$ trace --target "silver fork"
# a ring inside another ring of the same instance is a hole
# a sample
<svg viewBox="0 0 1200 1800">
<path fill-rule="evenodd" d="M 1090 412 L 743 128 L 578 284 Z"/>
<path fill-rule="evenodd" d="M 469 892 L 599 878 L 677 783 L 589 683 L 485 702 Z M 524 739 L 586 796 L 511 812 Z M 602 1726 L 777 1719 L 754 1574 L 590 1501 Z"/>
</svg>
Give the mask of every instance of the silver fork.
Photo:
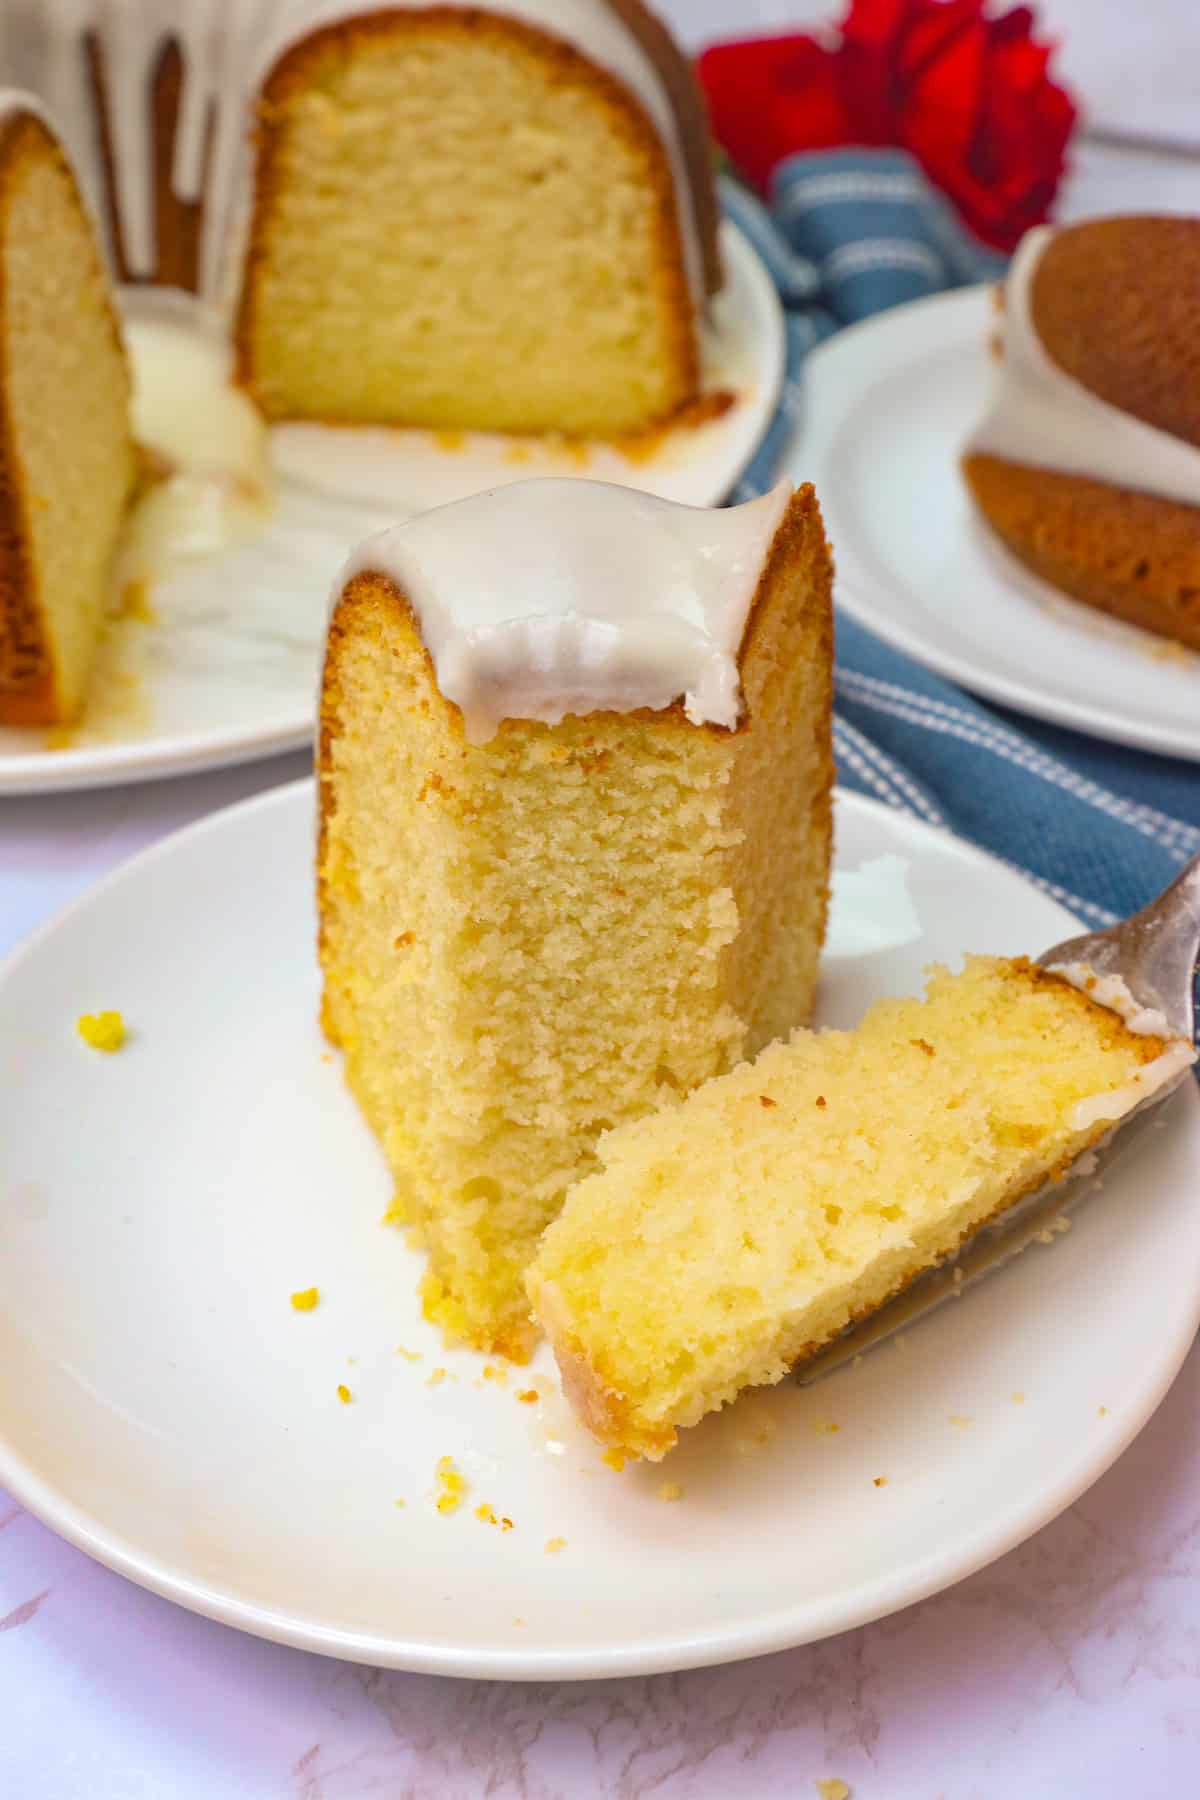
<svg viewBox="0 0 1200 1800">
<path fill-rule="evenodd" d="M 1196 856 L 1158 898 L 1132 917 L 1104 930 L 1076 936 L 1050 948 L 1037 959 L 1041 967 L 1085 963 L 1097 974 L 1120 976 L 1137 1002 L 1164 1015 L 1172 1035 L 1195 1043 L 1194 988 L 1200 941 L 1200 855 Z M 1093 1187 L 1097 1164 L 1092 1160 L 1086 1171 L 1024 1197 L 965 1240 L 953 1257 L 920 1277 L 906 1290 L 866 1319 L 848 1328 L 821 1352 L 798 1367 L 793 1378 L 801 1385 L 810 1384 L 916 1323 L 987 1276 L 1037 1239 L 1047 1241 L 1055 1223 Z M 1107 1161 L 1117 1140 L 1125 1148 L 1139 1126 L 1176 1089 L 1172 1085 L 1120 1123 L 1102 1147 Z"/>
</svg>

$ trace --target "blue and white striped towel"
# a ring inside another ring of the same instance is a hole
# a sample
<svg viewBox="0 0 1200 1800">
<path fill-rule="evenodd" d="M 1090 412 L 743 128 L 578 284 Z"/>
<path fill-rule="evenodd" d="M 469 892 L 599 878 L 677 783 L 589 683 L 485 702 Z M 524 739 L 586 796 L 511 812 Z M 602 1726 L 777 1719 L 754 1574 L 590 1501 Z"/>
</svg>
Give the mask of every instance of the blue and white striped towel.
<svg viewBox="0 0 1200 1800">
<path fill-rule="evenodd" d="M 844 614 L 839 614 L 835 736 L 840 783 L 913 815 L 940 824 L 1016 865 L 1090 924 L 1104 924 L 1150 900 L 1200 847 L 1200 766 L 1103 743 L 987 705 L 892 649 Z M 884 308 L 998 274 L 1004 263 L 966 237 L 947 204 L 903 151 L 862 149 L 797 155 L 776 169 L 770 210 L 732 180 L 724 183 L 724 208 L 757 247 L 779 287 L 787 315 L 788 363 L 782 406 L 732 499 L 747 499 L 767 489 L 793 427 L 806 353 L 836 330 Z"/>
</svg>

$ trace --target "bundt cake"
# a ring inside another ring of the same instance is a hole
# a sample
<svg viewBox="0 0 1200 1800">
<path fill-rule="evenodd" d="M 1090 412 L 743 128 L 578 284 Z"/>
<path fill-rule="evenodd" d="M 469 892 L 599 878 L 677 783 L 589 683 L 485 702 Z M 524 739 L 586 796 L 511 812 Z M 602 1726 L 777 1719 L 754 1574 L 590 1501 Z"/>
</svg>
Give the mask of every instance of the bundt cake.
<svg viewBox="0 0 1200 1800">
<path fill-rule="evenodd" d="M 94 0 L 15 0 L 0 13 L 0 66 L 15 66 L 71 122 L 122 278 L 193 287 L 231 313 L 240 377 L 267 417 L 617 436 L 662 424 L 699 393 L 698 319 L 720 280 L 713 178 L 703 101 L 686 60 L 642 0 L 489 0 L 486 6 L 394 0 L 193 0 L 179 8 L 117 9 Z"/>
<path fill-rule="evenodd" d="M 746 506 L 705 512 L 591 481 L 522 482 L 437 509 L 366 542 L 345 572 L 331 620 L 321 702 L 319 904 L 324 1026 L 395 1177 L 398 1212 L 414 1223 L 430 1253 L 425 1310 L 454 1336 L 519 1357 L 531 1339 L 522 1272 L 570 1183 L 593 1168 L 599 1134 L 695 1086 L 809 1016 L 825 919 L 830 848 L 831 563 L 813 491 L 782 488 Z"/>
<path fill-rule="evenodd" d="M 26 725 L 70 722 L 82 705 L 108 597 L 114 551 L 135 480 L 135 455 L 129 420 L 129 376 L 99 244 L 70 165 L 55 134 L 33 98 L 5 89 L 0 92 L 0 724 Z"/>
<path fill-rule="evenodd" d="M 1041 226 L 1022 240 L 1003 290 L 1001 354 L 992 408 L 969 444 L 963 463 L 967 484 L 985 520 L 1012 553 L 1035 573 L 1072 596 L 1121 619 L 1200 649 L 1200 341 L 1197 337 L 1195 297 L 1200 279 L 1200 220 L 1163 215 L 1092 220 L 1056 230 Z"/>
<path fill-rule="evenodd" d="M 1165 1021 L 1128 1008 L 1128 1022 L 1065 979 L 1025 962 L 973 957 L 959 975 L 933 970 L 925 998 L 879 1002 L 855 1031 L 798 1032 L 749 1063 L 702 1085 L 681 1104 L 613 1131 L 598 1147 L 603 1169 L 575 1185 L 528 1273 L 529 1297 L 556 1350 L 566 1395 L 589 1430 L 615 1450 L 657 1460 L 675 1443 L 677 1433 L 750 1386 L 771 1383 L 951 1252 L 986 1219 L 1063 1174 L 1123 1116 L 1184 1073 L 1194 1057 L 1191 1044 L 1167 1040 Z"/>
</svg>

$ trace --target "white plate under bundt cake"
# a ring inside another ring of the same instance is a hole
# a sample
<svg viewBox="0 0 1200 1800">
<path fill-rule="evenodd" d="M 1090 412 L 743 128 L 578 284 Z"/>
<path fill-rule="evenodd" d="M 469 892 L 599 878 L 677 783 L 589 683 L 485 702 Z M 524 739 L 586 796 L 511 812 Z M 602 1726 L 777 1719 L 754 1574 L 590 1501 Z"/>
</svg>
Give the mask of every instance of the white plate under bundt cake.
<svg viewBox="0 0 1200 1800">
<path fill-rule="evenodd" d="M 962 462 L 968 486 L 987 524 L 1026 568 L 1075 598 L 1147 630 L 1200 650 L 1200 370 L 1195 299 L 1200 287 L 1200 219 L 1151 215 L 1099 219 L 1029 232 L 1017 251 L 1003 290 L 1000 352 L 991 407 L 973 434 Z"/>
<path fill-rule="evenodd" d="M 0 725 L 55 725 L 73 720 L 83 703 L 105 611 L 117 541 L 135 482 L 136 466 L 129 411 L 129 374 L 100 247 L 69 161 L 42 109 L 29 95 L 0 89 Z"/>
<path fill-rule="evenodd" d="M 321 707 L 319 898 L 324 1028 L 344 1052 L 347 1078 L 391 1165 L 399 1213 L 416 1224 L 430 1253 L 427 1312 L 468 1342 L 523 1355 L 531 1337 L 522 1273 L 570 1183 L 593 1168 L 600 1133 L 690 1089 L 809 1017 L 825 917 L 830 849 L 831 563 L 815 498 L 807 487 L 722 511 L 693 510 L 603 483 L 522 482 L 431 512 L 365 543 L 342 580 L 330 628 Z"/>
</svg>

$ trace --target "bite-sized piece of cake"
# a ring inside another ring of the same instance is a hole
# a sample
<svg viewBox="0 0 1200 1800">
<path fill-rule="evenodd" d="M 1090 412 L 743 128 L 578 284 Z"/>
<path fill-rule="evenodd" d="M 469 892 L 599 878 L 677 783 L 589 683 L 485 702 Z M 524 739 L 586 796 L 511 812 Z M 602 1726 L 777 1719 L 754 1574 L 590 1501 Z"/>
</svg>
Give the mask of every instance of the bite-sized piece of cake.
<svg viewBox="0 0 1200 1800">
<path fill-rule="evenodd" d="M 1136 625 L 1200 649 L 1200 354 L 1194 297 L 1200 289 L 1200 219 L 1145 215 L 1104 219 L 1028 233 L 1013 260 L 1003 295 L 1002 350 L 991 409 L 968 446 L 963 465 L 968 485 L 985 519 L 1011 552 L 1037 574 L 1076 598 Z"/>
<path fill-rule="evenodd" d="M 321 701 L 319 899 L 325 1030 L 345 1051 L 347 1078 L 393 1169 L 399 1200 L 431 1251 L 426 1311 L 471 1343 L 520 1355 L 531 1339 L 522 1273 L 569 1183 L 593 1168 L 598 1135 L 689 1089 L 809 1016 L 825 919 L 830 848 L 831 563 L 813 490 L 783 488 L 742 507 L 711 511 L 684 507 L 624 488 L 567 479 L 514 484 L 435 510 L 364 544 L 348 570 L 332 617 Z"/>
<path fill-rule="evenodd" d="M 121 339 L 97 240 L 68 162 L 50 125 L 31 97 L 0 89 L 0 724 L 23 725 L 69 722 L 82 707 L 106 602 L 115 547 L 135 478 L 135 456 L 129 421 L 129 379 Z"/>
<path fill-rule="evenodd" d="M 262 84 L 252 215 L 236 334 L 240 374 L 267 417 L 597 435 L 625 434 L 660 423 L 697 395 L 699 383 L 698 315 L 718 271 L 714 245 L 715 214 L 701 99 L 684 59 L 638 0 L 492 0 L 488 6 L 416 5 L 345 10 L 287 47 Z"/>
<path fill-rule="evenodd" d="M 1029 961 L 970 958 L 961 974 L 933 970 L 925 998 L 879 1002 L 854 1031 L 799 1032 L 749 1064 L 703 1085 L 682 1104 L 611 1134 L 599 1147 L 604 1170 L 579 1183 L 547 1232 L 527 1280 L 535 1311 L 553 1342 L 568 1399 L 597 1438 L 625 1452 L 658 1459 L 674 1444 L 677 1432 L 754 1385 L 772 1383 L 952 1251 L 985 1220 L 1064 1173 L 1123 1116 L 1190 1066 L 1192 1046 L 1154 1034 L 1164 1022 L 1131 1015 L 1130 1022 Z"/>
</svg>

